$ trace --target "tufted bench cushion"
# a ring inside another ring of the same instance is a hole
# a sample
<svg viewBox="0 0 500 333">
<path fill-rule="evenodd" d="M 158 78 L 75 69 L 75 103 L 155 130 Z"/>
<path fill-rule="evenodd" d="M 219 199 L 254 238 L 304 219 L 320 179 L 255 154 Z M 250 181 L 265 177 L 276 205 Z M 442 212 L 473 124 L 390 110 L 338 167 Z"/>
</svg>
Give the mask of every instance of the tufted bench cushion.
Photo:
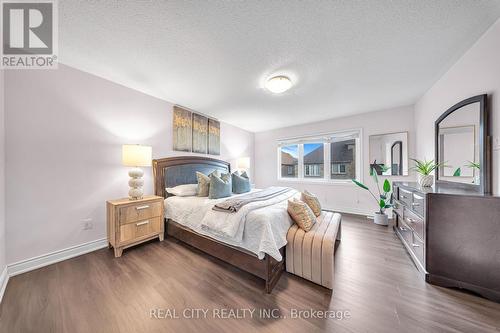
<svg viewBox="0 0 500 333">
<path fill-rule="evenodd" d="M 334 254 L 336 241 L 340 241 L 341 233 L 341 215 L 337 213 L 323 211 L 310 231 L 306 232 L 300 228 L 295 224 L 290 228 L 287 234 L 286 257 L 286 271 L 306 279 L 330 289 L 333 289 L 334 267 Z"/>
</svg>

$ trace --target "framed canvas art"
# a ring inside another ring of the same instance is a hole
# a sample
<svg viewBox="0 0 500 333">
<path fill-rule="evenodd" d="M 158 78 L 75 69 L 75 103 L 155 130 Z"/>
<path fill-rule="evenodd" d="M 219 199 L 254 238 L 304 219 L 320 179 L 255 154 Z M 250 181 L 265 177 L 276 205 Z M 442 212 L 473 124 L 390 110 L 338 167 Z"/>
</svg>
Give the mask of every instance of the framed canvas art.
<svg viewBox="0 0 500 333">
<path fill-rule="evenodd" d="M 191 152 L 192 148 L 192 112 L 178 106 L 174 106 L 173 113 L 173 150 L 180 151 Z"/>
<path fill-rule="evenodd" d="M 212 119 L 208 119 L 208 153 L 214 155 L 220 155 L 220 122 L 216 120 Z"/>
<path fill-rule="evenodd" d="M 207 154 L 208 148 L 208 118 L 204 116 L 200 115 L 194 112 L 192 115 L 192 152 L 196 153 L 200 153 Z"/>
</svg>

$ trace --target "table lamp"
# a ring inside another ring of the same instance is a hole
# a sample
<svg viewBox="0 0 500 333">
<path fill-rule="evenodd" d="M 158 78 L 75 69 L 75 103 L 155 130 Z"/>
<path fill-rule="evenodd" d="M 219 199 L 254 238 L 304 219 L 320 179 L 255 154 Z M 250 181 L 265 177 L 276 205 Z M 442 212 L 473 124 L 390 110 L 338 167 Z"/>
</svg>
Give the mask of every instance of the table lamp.
<svg viewBox="0 0 500 333">
<path fill-rule="evenodd" d="M 237 166 L 238 169 L 244 171 L 248 171 L 250 168 L 250 157 L 242 157 L 238 159 Z"/>
<path fill-rule="evenodd" d="M 134 145 L 122 145 L 122 162 L 124 166 L 134 167 L 128 172 L 130 179 L 128 183 L 130 188 L 128 193 L 130 200 L 137 200 L 143 198 L 143 188 L 144 180 L 142 179 L 144 172 L 140 167 L 152 166 L 152 146 Z"/>
</svg>

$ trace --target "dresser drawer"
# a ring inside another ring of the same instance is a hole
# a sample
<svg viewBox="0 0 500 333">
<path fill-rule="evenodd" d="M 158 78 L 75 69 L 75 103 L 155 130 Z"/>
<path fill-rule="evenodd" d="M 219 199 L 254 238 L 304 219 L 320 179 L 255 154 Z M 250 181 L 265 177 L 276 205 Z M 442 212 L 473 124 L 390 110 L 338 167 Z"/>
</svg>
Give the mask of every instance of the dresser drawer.
<svg viewBox="0 0 500 333">
<path fill-rule="evenodd" d="M 424 223 L 423 219 L 414 213 L 410 210 L 406 208 L 405 209 L 404 216 L 404 220 L 415 232 L 421 239 L 424 239 Z"/>
<path fill-rule="evenodd" d="M 404 223 L 402 219 L 399 219 L 398 224 L 398 232 L 400 235 L 408 245 L 411 245 L 412 239 L 412 233 L 413 231 Z"/>
<path fill-rule="evenodd" d="M 415 233 L 412 234 L 413 238 L 411 243 L 409 244 L 412 251 L 422 266 L 425 267 L 424 264 L 424 244 Z"/>
<path fill-rule="evenodd" d="M 414 193 L 413 194 L 412 210 L 422 217 L 424 217 L 424 197 L 418 194 Z"/>
<path fill-rule="evenodd" d="M 134 222 L 160 216 L 162 215 L 163 203 L 160 201 L 156 201 L 154 202 L 139 203 L 136 205 L 132 205 L 120 207 L 119 212 L 119 219 L 120 225 Z"/>
<path fill-rule="evenodd" d="M 403 216 L 404 209 L 404 205 L 400 202 L 398 200 L 394 200 L 393 207 L 393 212 L 395 213 L 402 219 L 404 215 Z"/>
<path fill-rule="evenodd" d="M 138 221 L 120 226 L 120 243 L 124 243 L 137 240 L 143 237 L 151 236 L 160 233 L 162 220 L 161 217 L 154 217 L 149 219 Z"/>
<path fill-rule="evenodd" d="M 411 207 L 412 199 L 412 192 L 399 188 L 399 201 L 403 202 L 402 203 L 408 207 Z"/>
</svg>

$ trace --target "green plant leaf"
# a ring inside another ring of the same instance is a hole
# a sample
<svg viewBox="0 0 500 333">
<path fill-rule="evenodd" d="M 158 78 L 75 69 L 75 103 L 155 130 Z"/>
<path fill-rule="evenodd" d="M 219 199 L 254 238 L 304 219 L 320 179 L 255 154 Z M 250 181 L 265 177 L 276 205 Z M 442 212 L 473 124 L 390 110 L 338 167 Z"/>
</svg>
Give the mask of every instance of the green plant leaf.
<svg viewBox="0 0 500 333">
<path fill-rule="evenodd" d="M 477 169 L 480 170 L 481 168 L 480 163 L 477 163 L 472 161 L 468 161 L 468 164 L 466 166 L 473 169 Z"/>
<path fill-rule="evenodd" d="M 381 199 L 379 203 L 379 207 L 383 209 L 383 207 L 384 209 L 386 205 L 385 200 Z"/>
<path fill-rule="evenodd" d="M 462 168 L 458 167 L 453 174 L 453 177 L 460 177 L 461 175 L 461 169 Z"/>
<path fill-rule="evenodd" d="M 366 190 L 369 190 L 367 186 L 366 187 L 363 183 L 356 181 L 358 180 L 352 179 L 353 182 L 358 186 Z"/>
<path fill-rule="evenodd" d="M 416 159 L 411 158 L 412 162 L 413 160 L 415 164 L 416 165 L 410 169 L 413 170 L 420 174 L 424 175 L 428 175 L 433 171 L 439 168 L 440 167 L 449 167 L 445 164 L 446 162 L 435 163 L 434 160 L 426 161 L 428 160 L 423 160 L 423 161 Z"/>
<path fill-rule="evenodd" d="M 391 186 L 389 180 L 386 179 L 383 184 L 383 191 L 387 193 L 390 192 L 391 188 Z"/>
</svg>

